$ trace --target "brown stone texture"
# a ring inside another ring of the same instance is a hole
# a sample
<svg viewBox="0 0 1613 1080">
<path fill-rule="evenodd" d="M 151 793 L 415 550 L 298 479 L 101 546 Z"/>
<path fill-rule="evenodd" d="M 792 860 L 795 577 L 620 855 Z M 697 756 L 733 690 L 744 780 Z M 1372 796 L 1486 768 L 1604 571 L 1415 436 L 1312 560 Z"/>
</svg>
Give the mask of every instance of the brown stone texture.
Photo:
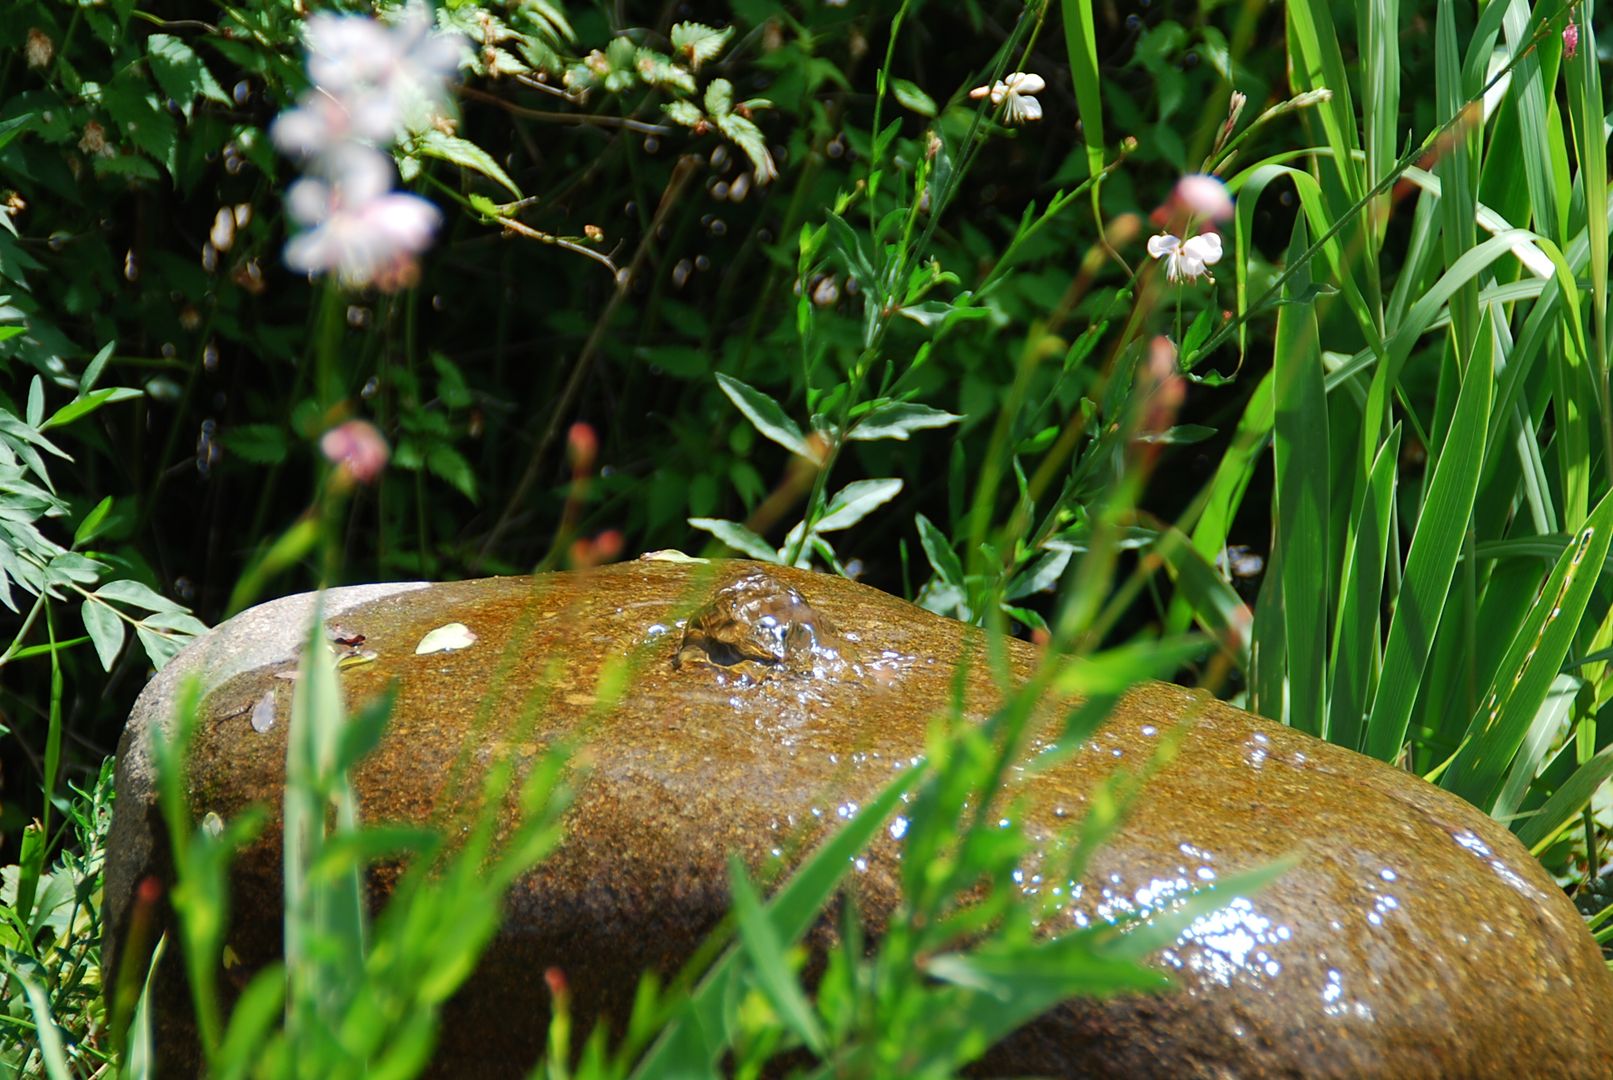
<svg viewBox="0 0 1613 1080">
<path fill-rule="evenodd" d="M 420 822 L 451 816 L 478 769 L 503 751 L 533 758 L 559 738 L 580 737 L 586 761 L 560 849 L 516 885 L 504 929 L 444 1023 L 444 1053 L 462 1076 L 520 1075 L 541 1053 L 547 1017 L 543 970 L 565 969 L 581 1016 L 624 1015 L 641 970 L 675 971 L 725 912 L 727 853 L 738 852 L 754 867 L 852 812 L 924 751 L 927 728 L 946 711 L 958 664 L 968 665 L 965 716 L 979 722 L 1000 699 L 982 634 L 845 579 L 758 564 L 643 561 L 587 572 L 421 586 L 370 586 L 327 593 L 324 614 L 377 658 L 341 672 L 349 703 L 360 703 L 397 678 L 400 696 L 381 747 L 356 773 L 364 819 Z M 1179 981 L 1174 992 L 1065 1004 L 998 1048 L 981 1071 L 1002 1075 L 1149 1077 L 1613 1077 L 1613 980 L 1572 904 L 1503 826 L 1422 780 L 1178 687 L 1152 683 L 1131 691 L 1097 734 L 1049 770 L 1016 769 L 1007 794 L 1028 806 L 1022 825 L 1044 848 L 1084 814 L 1093 786 L 1117 767 L 1145 769 L 1166 737 L 1186 724 L 1177 755 L 1148 781 L 1125 824 L 1075 881 L 1056 880 L 1041 862 L 1025 867 L 1025 893 L 1054 901 L 1062 926 L 1164 909 L 1192 889 L 1292 854 L 1299 861 L 1271 886 L 1201 920 L 1153 961 Z M 183 673 L 201 673 L 208 692 L 191 771 L 192 811 L 230 816 L 255 803 L 279 808 L 295 653 L 312 602 L 300 596 L 251 610 L 194 645 L 157 678 L 138 704 L 120 749 L 117 814 L 108 859 L 109 956 L 116 948 L 138 880 L 167 873 L 145 739 L 165 721 Z M 280 856 L 275 823 L 236 863 L 230 944 L 246 973 L 279 952 Z M 896 901 L 897 829 L 883 831 L 854 883 L 874 922 Z M 168 1054 L 182 1057 L 184 1007 L 171 962 L 159 1013 Z M 425 632 L 457 620 L 478 636 L 465 650 L 415 655 Z M 1030 645 L 1007 641 L 1007 669 L 1023 680 L 1042 658 Z M 597 700 L 602 668 L 626 664 L 625 692 L 616 704 Z M 744 577 L 744 610 L 713 609 L 713 596 Z M 252 707 L 272 690 L 280 722 L 255 730 Z M 732 624 L 750 636 L 711 643 Z"/>
</svg>

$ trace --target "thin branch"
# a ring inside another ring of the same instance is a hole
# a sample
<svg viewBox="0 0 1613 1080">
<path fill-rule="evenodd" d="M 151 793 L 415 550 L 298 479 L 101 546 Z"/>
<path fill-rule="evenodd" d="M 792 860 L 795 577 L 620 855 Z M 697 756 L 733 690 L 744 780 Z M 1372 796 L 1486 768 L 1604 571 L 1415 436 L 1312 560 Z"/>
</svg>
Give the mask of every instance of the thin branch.
<svg viewBox="0 0 1613 1080">
<path fill-rule="evenodd" d="M 516 105 L 494 94 L 467 86 L 460 86 L 457 91 L 461 96 L 499 107 L 513 115 L 544 122 L 574 124 L 623 129 L 646 134 L 664 135 L 672 133 L 674 129 L 665 125 L 653 124 L 628 118 L 532 109 Z"/>
</svg>

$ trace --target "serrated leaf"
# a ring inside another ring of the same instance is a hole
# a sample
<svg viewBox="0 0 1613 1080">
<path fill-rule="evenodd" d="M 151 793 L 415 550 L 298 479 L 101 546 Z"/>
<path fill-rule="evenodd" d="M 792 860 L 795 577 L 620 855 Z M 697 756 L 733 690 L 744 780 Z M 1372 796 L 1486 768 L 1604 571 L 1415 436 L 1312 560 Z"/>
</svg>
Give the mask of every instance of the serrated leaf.
<svg viewBox="0 0 1613 1080">
<path fill-rule="evenodd" d="M 721 52 L 734 32 L 733 26 L 721 29 L 695 22 L 682 22 L 671 27 L 670 38 L 674 50 L 687 58 L 691 68 L 697 71 L 702 64 L 716 58 Z"/>
<path fill-rule="evenodd" d="M 230 100 L 198 54 L 183 40 L 167 34 L 152 34 L 147 40 L 148 59 L 153 75 L 165 94 L 176 102 L 187 119 L 192 115 L 195 99 L 199 97 L 229 106 Z"/>
<path fill-rule="evenodd" d="M 741 524 L 724 519 L 702 518 L 688 518 L 688 524 L 709 533 L 729 547 L 760 561 L 775 563 L 780 561 L 778 554 L 765 540 Z"/>
<path fill-rule="evenodd" d="M 682 126 L 693 128 L 703 122 L 704 116 L 700 109 L 691 102 L 681 100 L 663 104 L 662 109 L 669 120 Z"/>
<path fill-rule="evenodd" d="M 228 428 L 222 434 L 220 439 L 226 451 L 256 464 L 273 465 L 284 461 L 288 454 L 290 442 L 289 437 L 283 429 L 275 425 L 265 424 L 246 424 Z"/>
<path fill-rule="evenodd" d="M 142 583 L 131 579 L 124 579 L 107 583 L 96 591 L 96 595 L 104 600 L 114 600 L 154 612 L 181 612 L 185 610 L 182 606 L 156 592 Z"/>
<path fill-rule="evenodd" d="M 907 109 L 925 117 L 934 117 L 937 113 L 936 104 L 932 98 L 913 82 L 895 77 L 891 82 L 891 89 L 898 102 Z"/>
<path fill-rule="evenodd" d="M 964 417 L 917 403 L 888 402 L 871 408 L 846 435 L 847 439 L 857 441 L 872 441 L 886 439 L 906 441 L 914 431 L 942 428 L 961 421 Z"/>
<path fill-rule="evenodd" d="M 778 177 L 777 167 L 766 145 L 765 137 L 756 125 L 744 117 L 731 113 L 719 114 L 713 111 L 712 118 L 719 130 L 745 153 L 753 166 L 753 171 L 757 184 L 767 184 Z"/>
<path fill-rule="evenodd" d="M 178 125 L 174 118 L 160 107 L 145 82 L 130 67 L 102 88 L 102 104 L 128 140 L 166 168 L 172 175 L 176 161 L 178 141 Z M 121 159 L 96 157 L 98 169 L 102 163 Z"/>
<path fill-rule="evenodd" d="M 817 459 L 800 428 L 784 411 L 777 401 L 745 383 L 724 373 L 717 373 L 716 378 L 723 392 L 762 435 L 800 456 L 816 461 Z"/>
<path fill-rule="evenodd" d="M 81 613 L 84 625 L 104 669 L 110 671 L 124 644 L 126 634 L 124 621 L 109 606 L 92 599 L 86 599 L 81 606 Z"/>
<path fill-rule="evenodd" d="M 463 455 L 450 446 L 440 443 L 430 447 L 424 463 L 430 472 L 449 483 L 473 503 L 478 499 L 477 480 L 473 469 Z"/>
<path fill-rule="evenodd" d="M 495 181 L 510 191 L 518 199 L 523 198 L 522 192 L 492 156 L 485 150 L 468 140 L 447 134 L 435 129 L 429 129 L 423 133 L 415 145 L 420 153 L 470 169 Z"/>
<path fill-rule="evenodd" d="M 648 85 L 673 88 L 692 95 L 698 89 L 695 80 L 688 71 L 674 63 L 671 58 L 642 46 L 637 52 L 635 63 L 640 78 Z"/>
<path fill-rule="evenodd" d="M 705 111 L 715 120 L 719 120 L 731 113 L 732 106 L 732 85 L 728 80 L 719 78 L 708 84 L 704 97 Z"/>
<path fill-rule="evenodd" d="M 902 479 L 887 478 L 855 481 L 845 486 L 830 499 L 822 516 L 814 526 L 814 532 L 828 532 L 848 528 L 859 522 L 871 512 L 892 499 L 903 489 Z"/>
</svg>

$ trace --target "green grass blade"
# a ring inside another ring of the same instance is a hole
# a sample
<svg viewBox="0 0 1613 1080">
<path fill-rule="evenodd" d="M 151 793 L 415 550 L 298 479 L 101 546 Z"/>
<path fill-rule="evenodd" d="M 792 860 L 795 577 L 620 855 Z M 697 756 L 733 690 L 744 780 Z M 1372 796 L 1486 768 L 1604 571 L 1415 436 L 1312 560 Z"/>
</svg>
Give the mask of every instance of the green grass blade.
<svg viewBox="0 0 1613 1080">
<path fill-rule="evenodd" d="M 1068 56 L 1090 175 L 1096 178 L 1104 169 L 1104 132 L 1100 80 L 1097 57 L 1095 25 L 1091 0 L 1062 0 L 1062 12 Z"/>
<path fill-rule="evenodd" d="M 1361 88 L 1366 157 L 1366 179 L 1369 184 L 1377 181 L 1395 167 L 1398 155 L 1401 68 L 1399 50 L 1399 0 L 1357 0 L 1356 8 L 1358 28 L 1362 41 L 1361 58 Z M 1375 199 L 1372 214 L 1374 236 L 1381 242 L 1389 203 L 1388 193 Z"/>
<path fill-rule="evenodd" d="M 1434 166 L 1442 188 L 1440 201 L 1442 246 L 1447 266 L 1452 265 L 1473 246 L 1475 202 L 1470 155 L 1471 132 L 1459 125 L 1452 130 L 1449 145 Z M 1441 124 L 1463 110 L 1467 96 L 1464 91 L 1455 27 L 1456 14 L 1454 0 L 1439 0 L 1436 23 L 1436 109 Z M 1461 284 L 1450 303 L 1455 343 L 1459 365 L 1466 369 L 1478 323 L 1478 284 L 1472 277 Z"/>
<path fill-rule="evenodd" d="M 791 876 L 766 907 L 778 941 L 795 942 L 811 925 L 851 867 L 853 857 L 866 846 L 888 816 L 925 771 L 922 765 L 899 777 L 823 845 Z M 684 1011 L 670 1022 L 633 1073 L 635 1077 L 710 1076 L 721 1054 L 727 1049 L 725 1013 L 740 973 L 737 953 L 730 951 L 713 967 L 690 998 Z"/>
<path fill-rule="evenodd" d="M 1577 768 L 1537 812 L 1524 821 L 1515 831 L 1521 841 L 1536 854 L 1551 843 L 1563 829 L 1573 823 L 1581 810 L 1601 786 L 1613 776 L 1613 746 L 1608 746 Z"/>
<path fill-rule="evenodd" d="M 762 990 L 782 1023 L 815 1054 L 822 1056 L 827 1048 L 826 1036 L 788 963 L 785 944 L 776 933 L 773 921 L 768 918 L 760 897 L 749 879 L 742 861 L 735 855 L 730 855 L 729 864 L 731 893 L 742 946 Z"/>
<path fill-rule="evenodd" d="M 1361 502 L 1352 516 L 1356 529 L 1351 549 L 1347 552 L 1339 592 L 1340 597 L 1332 649 L 1330 694 L 1328 698 L 1327 739 L 1349 749 L 1359 749 L 1368 704 L 1377 667 L 1380 610 L 1389 537 L 1390 513 L 1396 486 L 1402 428 L 1394 426 L 1372 466 Z"/>
<path fill-rule="evenodd" d="M 1299 300 L 1310 290 L 1310 275 L 1303 272 L 1289 281 L 1285 303 L 1278 311 L 1274 348 L 1275 398 L 1274 458 L 1276 482 L 1275 535 L 1282 552 L 1282 579 L 1290 725 L 1311 734 L 1322 735 L 1325 712 L 1324 677 L 1329 589 L 1329 470 L 1328 413 L 1315 312 L 1312 302 Z M 1309 245 L 1303 217 L 1296 222 L 1288 252 L 1297 259 Z"/>
<path fill-rule="evenodd" d="M 1502 822 L 1509 822 L 1518 812 L 1547 755 L 1561 732 L 1583 682 L 1571 676 L 1559 675 L 1552 683 L 1544 703 L 1532 721 L 1518 752 L 1509 768 L 1506 780 L 1490 809 L 1491 815 Z"/>
<path fill-rule="evenodd" d="M 1605 496 L 1576 537 L 1556 563 L 1527 619 L 1521 624 L 1476 715 L 1471 719 L 1465 740 L 1441 782 L 1443 786 L 1485 810 L 1489 808 L 1508 768 L 1525 738 L 1569 652 L 1595 588 L 1613 536 L 1613 495 Z"/>
<path fill-rule="evenodd" d="M 1371 710 L 1363 745 L 1366 753 L 1385 761 L 1394 761 L 1404 742 L 1418 688 L 1441 617 L 1475 499 L 1492 399 L 1493 375 L 1488 369 L 1466 372 L 1449 433 L 1433 469 L 1428 496 L 1418 520 L 1406 562 L 1403 586 L 1391 621 L 1382 676 Z M 1479 254 L 1477 248 L 1464 259 Z"/>
</svg>

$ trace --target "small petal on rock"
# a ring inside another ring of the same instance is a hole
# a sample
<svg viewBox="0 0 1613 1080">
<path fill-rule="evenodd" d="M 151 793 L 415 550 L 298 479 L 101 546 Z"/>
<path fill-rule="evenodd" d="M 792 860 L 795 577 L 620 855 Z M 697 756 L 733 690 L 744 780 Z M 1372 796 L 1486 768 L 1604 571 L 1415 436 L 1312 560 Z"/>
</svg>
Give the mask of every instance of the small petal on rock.
<svg viewBox="0 0 1613 1080">
<path fill-rule="evenodd" d="M 462 623 L 454 622 L 437 628 L 429 632 L 422 638 L 415 651 L 416 655 L 453 651 L 467 648 L 477 640 L 477 636 Z"/>
<path fill-rule="evenodd" d="M 251 712 L 250 721 L 253 730 L 260 733 L 266 733 L 272 729 L 276 718 L 276 706 L 274 689 L 266 690 L 254 705 Z"/>
<path fill-rule="evenodd" d="M 707 559 L 690 556 L 675 549 L 664 549 L 646 553 L 639 556 L 639 561 L 660 561 L 676 563 L 701 564 L 709 562 Z"/>
</svg>

